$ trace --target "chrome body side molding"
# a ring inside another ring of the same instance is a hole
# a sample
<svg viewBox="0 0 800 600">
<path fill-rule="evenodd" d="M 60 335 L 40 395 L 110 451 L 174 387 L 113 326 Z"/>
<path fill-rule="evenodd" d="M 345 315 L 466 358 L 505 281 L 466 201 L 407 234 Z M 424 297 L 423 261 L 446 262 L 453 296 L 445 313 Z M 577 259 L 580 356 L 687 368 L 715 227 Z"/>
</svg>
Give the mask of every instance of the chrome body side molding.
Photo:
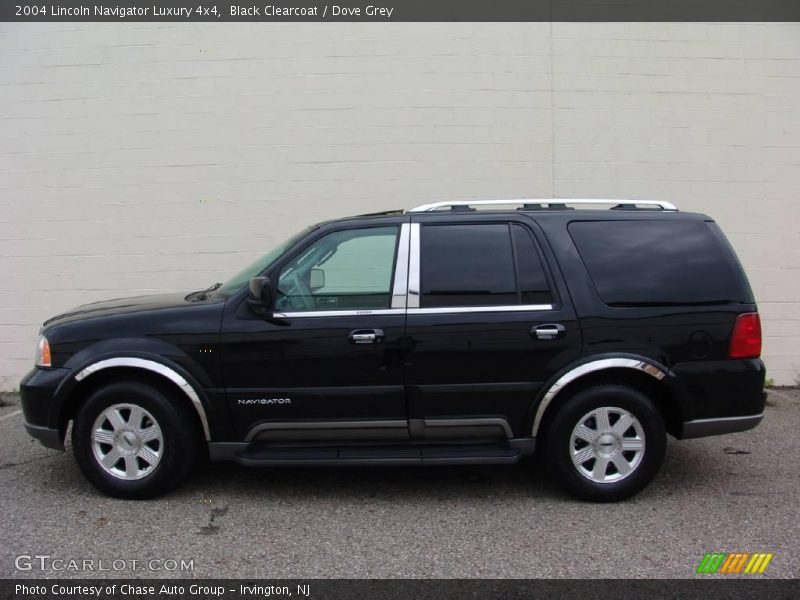
<svg viewBox="0 0 800 600">
<path fill-rule="evenodd" d="M 613 368 L 628 368 L 638 370 L 647 374 L 661 381 L 668 373 L 647 362 L 641 360 L 620 357 L 601 359 L 583 364 L 569 371 L 563 375 L 548 389 L 538 407 L 534 420 L 532 431 L 532 436 L 536 436 L 544 414 L 552 401 L 562 389 L 572 382 L 590 373 Z"/>
<path fill-rule="evenodd" d="M 185 378 L 169 367 L 155 361 L 133 357 L 117 357 L 99 361 L 89 365 L 75 375 L 75 380 L 80 381 L 97 372 L 108 368 L 123 367 L 143 369 L 158 374 L 175 383 L 190 400 L 201 421 L 206 441 L 210 441 L 210 432 L 206 413 L 198 394 Z"/>
</svg>

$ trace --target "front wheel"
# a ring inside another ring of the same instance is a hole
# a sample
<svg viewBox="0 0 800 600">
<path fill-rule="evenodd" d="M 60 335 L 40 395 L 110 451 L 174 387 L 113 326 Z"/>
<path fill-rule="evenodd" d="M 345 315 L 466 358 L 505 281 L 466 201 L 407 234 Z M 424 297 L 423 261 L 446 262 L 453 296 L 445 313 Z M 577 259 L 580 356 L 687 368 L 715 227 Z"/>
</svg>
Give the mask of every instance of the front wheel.
<svg viewBox="0 0 800 600">
<path fill-rule="evenodd" d="M 585 500 L 604 502 L 623 500 L 642 490 L 655 476 L 663 461 L 666 443 L 665 427 L 660 413 L 651 400 L 640 391 L 623 385 L 600 385 L 579 392 L 565 403 L 555 415 L 546 434 L 544 454 L 549 471 L 560 484 L 573 494 Z"/>
<path fill-rule="evenodd" d="M 75 418 L 72 430 L 72 444 L 77 463 L 84 475 L 93 485 L 106 494 L 123 498 L 136 499 L 152 498 L 170 490 L 188 475 L 199 454 L 199 440 L 193 425 L 192 416 L 185 407 L 151 386 L 136 382 L 120 382 L 104 386 L 96 390 L 80 408 Z"/>
</svg>

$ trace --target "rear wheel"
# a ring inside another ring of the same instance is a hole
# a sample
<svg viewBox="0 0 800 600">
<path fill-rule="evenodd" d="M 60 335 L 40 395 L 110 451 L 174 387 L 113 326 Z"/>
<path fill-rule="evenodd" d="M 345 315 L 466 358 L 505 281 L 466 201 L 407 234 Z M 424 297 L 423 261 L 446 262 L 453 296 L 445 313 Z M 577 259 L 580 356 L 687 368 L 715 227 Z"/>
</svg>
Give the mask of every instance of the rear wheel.
<svg viewBox="0 0 800 600">
<path fill-rule="evenodd" d="M 663 420 L 658 410 L 650 399 L 638 390 L 622 385 L 600 385 L 579 392 L 562 406 L 555 415 L 546 434 L 544 456 L 549 471 L 560 484 L 573 494 L 583 499 L 601 502 L 622 500 L 639 492 L 653 479 L 663 461 L 666 443 L 666 435 Z"/>
<path fill-rule="evenodd" d="M 101 491 L 112 496 L 135 499 L 151 498 L 167 492 L 183 480 L 191 470 L 199 454 L 200 441 L 193 426 L 192 416 L 183 405 L 174 401 L 155 388 L 138 382 L 118 382 L 101 387 L 80 407 L 72 428 L 72 444 L 77 463 L 86 478 Z"/>
</svg>

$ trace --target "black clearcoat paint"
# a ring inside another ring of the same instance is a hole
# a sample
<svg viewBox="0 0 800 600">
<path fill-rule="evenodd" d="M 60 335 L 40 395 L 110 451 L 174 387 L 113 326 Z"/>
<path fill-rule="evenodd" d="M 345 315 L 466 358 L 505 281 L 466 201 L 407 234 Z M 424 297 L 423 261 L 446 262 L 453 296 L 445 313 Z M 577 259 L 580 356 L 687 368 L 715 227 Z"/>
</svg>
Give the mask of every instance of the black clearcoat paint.
<svg viewBox="0 0 800 600">
<path fill-rule="evenodd" d="M 758 414 L 763 408 L 764 365 L 759 359 L 730 360 L 726 357 L 736 316 L 757 310 L 753 301 L 734 301 L 716 305 L 608 306 L 601 300 L 568 229 L 571 221 L 710 221 L 707 217 L 677 211 L 568 211 L 458 212 L 358 217 L 326 223 L 312 229 L 263 274 L 275 278 L 283 263 L 325 234 L 342 229 L 402 223 L 519 223 L 528 229 L 538 244 L 554 296 L 552 310 L 462 313 L 325 316 L 270 320 L 254 313 L 247 305 L 247 286 L 231 294 L 213 292 L 196 301 L 182 293 L 121 299 L 86 305 L 47 321 L 42 328 L 52 347 L 53 368 L 34 368 L 21 383 L 23 409 L 28 424 L 63 430 L 78 372 L 97 361 L 120 356 L 144 358 L 166 365 L 186 379 L 197 392 L 208 415 L 212 441 L 241 441 L 258 424 L 321 422 L 384 422 L 392 439 L 436 439 L 441 428 L 426 427 L 425 419 L 505 419 L 514 437 L 530 436 L 534 410 L 557 375 L 599 356 L 637 357 L 669 370 L 666 380 L 683 420 Z M 377 345 L 355 345 L 347 338 L 350 331 L 379 328 L 386 337 Z M 554 322 L 564 326 L 565 335 L 545 342 L 530 335 L 531 327 Z M 737 265 L 737 285 L 748 285 Z"/>
</svg>

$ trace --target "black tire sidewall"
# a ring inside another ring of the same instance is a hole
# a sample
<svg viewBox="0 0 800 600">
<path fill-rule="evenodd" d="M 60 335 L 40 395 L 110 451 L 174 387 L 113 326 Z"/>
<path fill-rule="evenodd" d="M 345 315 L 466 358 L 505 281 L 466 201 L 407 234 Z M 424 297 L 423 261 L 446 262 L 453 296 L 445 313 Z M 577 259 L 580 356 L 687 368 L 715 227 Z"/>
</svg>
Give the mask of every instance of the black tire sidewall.
<svg viewBox="0 0 800 600">
<path fill-rule="evenodd" d="M 73 451 L 79 467 L 86 478 L 101 491 L 112 496 L 134 499 L 152 498 L 170 490 L 188 474 L 197 457 L 198 441 L 192 427 L 186 421 L 186 411 L 173 400 L 154 387 L 139 382 L 119 382 L 106 385 L 98 389 L 82 404 L 75 417 L 72 430 Z M 137 480 L 124 480 L 107 473 L 97 462 L 92 449 L 92 429 L 99 414 L 111 405 L 123 403 L 135 404 L 142 407 L 152 415 L 161 429 L 164 441 L 163 455 L 153 472 Z"/>
<path fill-rule="evenodd" d="M 641 491 L 656 475 L 663 461 L 666 444 L 666 436 L 663 418 L 654 403 L 639 390 L 623 385 L 608 384 L 587 388 L 568 399 L 555 415 L 546 434 L 545 455 L 549 472 L 569 491 L 584 500 L 603 502 L 623 500 Z M 627 410 L 636 417 L 644 430 L 645 440 L 645 451 L 641 462 L 634 472 L 620 481 L 603 484 L 591 481 L 579 473 L 571 461 L 570 448 L 572 431 L 579 420 L 590 411 L 603 406 L 616 407 Z"/>
</svg>

